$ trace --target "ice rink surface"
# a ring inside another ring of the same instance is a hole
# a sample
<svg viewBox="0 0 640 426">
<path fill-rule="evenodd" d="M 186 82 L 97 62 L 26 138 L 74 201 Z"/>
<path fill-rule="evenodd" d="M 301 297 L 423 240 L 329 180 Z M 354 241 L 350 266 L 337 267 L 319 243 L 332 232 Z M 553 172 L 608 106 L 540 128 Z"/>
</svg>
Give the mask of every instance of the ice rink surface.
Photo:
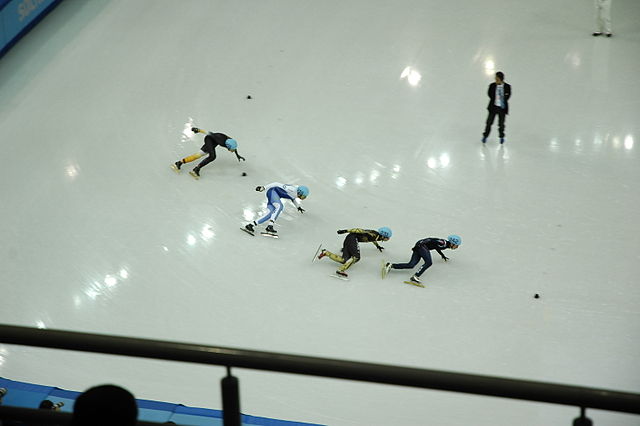
<svg viewBox="0 0 640 426">
<path fill-rule="evenodd" d="M 209 1 L 181 0 L 92 1 L 66 0 L 0 61 L 0 258 L 2 323 L 180 341 L 640 392 L 640 288 L 638 284 L 640 191 L 640 3 L 635 0 L 613 1 L 613 38 L 593 37 L 593 3 L 587 0 L 452 1 L 278 0 Z M 332 425 L 570 425 L 577 408 L 237 369 L 241 382 L 242 411 L 248 414 Z M 76 390 L 107 382 L 124 385 L 138 397 L 220 409 L 219 381 L 224 368 L 0 345 L 0 376 Z M 278 222 L 281 239 L 252 238 L 237 229 L 265 209 L 265 197 L 253 188 L 275 181 L 309 186 L 304 216 L 288 204 Z M 362 260 L 350 269 L 349 283 L 329 278 L 338 265 L 327 259 L 310 263 L 318 243 L 337 251 L 343 240 L 337 228 L 390 226 L 394 233 L 381 254 L 370 244 L 361 245 Z M 395 271 L 381 281 L 381 260 L 407 261 L 416 239 L 461 234 L 464 243 L 445 264 L 434 251 L 434 264 L 423 276 L 424 290 L 401 283 L 411 274 Z M 197 180 L 170 171 L 170 163 L 198 151 L 204 138 L 187 130 L 193 125 L 234 136 L 246 163 L 223 149 Z M 487 87 L 499 69 L 513 87 L 504 147 L 497 142 L 497 122 L 485 147 L 479 142 L 486 117 Z M 597 426 L 639 426 L 640 417 L 601 411 L 588 411 Z"/>
</svg>

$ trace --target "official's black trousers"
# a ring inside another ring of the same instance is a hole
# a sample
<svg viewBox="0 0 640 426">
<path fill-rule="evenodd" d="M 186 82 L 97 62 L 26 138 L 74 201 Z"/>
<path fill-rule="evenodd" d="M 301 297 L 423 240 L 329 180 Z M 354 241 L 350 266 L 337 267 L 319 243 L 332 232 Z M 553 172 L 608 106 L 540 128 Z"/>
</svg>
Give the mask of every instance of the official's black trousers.
<svg viewBox="0 0 640 426">
<path fill-rule="evenodd" d="M 505 131 L 505 122 L 506 114 L 505 109 L 501 108 L 497 106 L 492 106 L 487 117 L 485 129 L 483 135 L 486 139 L 489 135 L 496 115 L 498 115 L 498 123 L 499 137 L 502 138 L 505 136 L 504 129 Z"/>
</svg>

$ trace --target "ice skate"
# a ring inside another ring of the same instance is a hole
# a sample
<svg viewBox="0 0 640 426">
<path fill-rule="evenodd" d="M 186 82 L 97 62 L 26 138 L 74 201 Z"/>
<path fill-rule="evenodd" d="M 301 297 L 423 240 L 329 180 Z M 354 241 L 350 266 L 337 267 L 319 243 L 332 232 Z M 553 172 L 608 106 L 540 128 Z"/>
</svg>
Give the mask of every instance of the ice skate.
<svg viewBox="0 0 640 426">
<path fill-rule="evenodd" d="M 197 180 L 199 180 L 200 176 L 199 170 L 198 166 L 188 173 Z"/>
<path fill-rule="evenodd" d="M 325 252 L 325 251 L 326 250 L 322 249 L 322 244 L 320 244 L 314 254 L 312 258 L 312 263 L 319 259 L 320 259 L 325 255 L 321 254 Z M 320 256 L 319 254 L 320 252 Z"/>
<path fill-rule="evenodd" d="M 240 228 L 240 229 L 249 234 L 252 236 L 255 236 L 255 232 L 254 225 L 251 223 L 248 224 L 244 226 L 246 227 Z"/>
<path fill-rule="evenodd" d="M 329 275 L 335 278 L 347 281 L 349 280 L 348 275 L 347 273 L 343 271 L 338 270 L 334 273 L 336 274 Z"/>
<path fill-rule="evenodd" d="M 383 261 L 382 272 L 382 278 L 384 279 L 388 274 L 391 269 L 391 263 L 384 263 Z"/>
<path fill-rule="evenodd" d="M 180 161 L 178 161 L 171 165 L 172 171 L 173 169 L 176 173 L 180 173 L 182 162 Z"/>
<path fill-rule="evenodd" d="M 324 249 L 322 249 L 318 255 L 317 258 L 319 260 L 326 256 L 327 254 L 326 255 L 326 250 Z"/>
<path fill-rule="evenodd" d="M 265 229 L 265 231 L 261 232 L 261 235 L 274 238 L 279 238 L 277 232 L 274 228 L 272 224 L 269 224 Z"/>
<path fill-rule="evenodd" d="M 404 281 L 404 283 L 409 284 L 420 287 L 423 287 L 424 289 L 424 285 L 420 282 L 419 278 L 415 275 L 413 275 L 408 281 Z"/>
</svg>

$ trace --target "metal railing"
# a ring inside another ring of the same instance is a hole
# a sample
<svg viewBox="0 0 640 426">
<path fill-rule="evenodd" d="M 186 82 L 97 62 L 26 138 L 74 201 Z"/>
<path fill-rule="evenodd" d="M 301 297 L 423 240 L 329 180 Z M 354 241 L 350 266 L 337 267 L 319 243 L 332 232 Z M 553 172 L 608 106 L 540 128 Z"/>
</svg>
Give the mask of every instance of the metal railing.
<svg viewBox="0 0 640 426">
<path fill-rule="evenodd" d="M 439 390 L 574 406 L 581 408 L 581 417 L 574 421 L 574 425 L 586 425 L 591 424 L 585 415 L 586 408 L 640 414 L 640 394 L 601 389 L 460 373 L 313 357 L 166 341 L 47 329 L 42 329 L 0 324 L 0 343 L 138 357 L 213 365 L 226 366 L 228 374 L 222 381 L 223 413 L 225 425 L 240 425 L 239 383 L 231 374 L 231 368 L 244 368 L 351 380 Z"/>
</svg>

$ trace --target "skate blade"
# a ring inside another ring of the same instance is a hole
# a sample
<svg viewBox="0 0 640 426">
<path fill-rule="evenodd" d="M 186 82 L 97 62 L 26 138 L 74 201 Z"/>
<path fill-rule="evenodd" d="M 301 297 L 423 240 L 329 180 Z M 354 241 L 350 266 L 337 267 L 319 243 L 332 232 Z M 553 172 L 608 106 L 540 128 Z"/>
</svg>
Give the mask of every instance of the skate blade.
<svg viewBox="0 0 640 426">
<path fill-rule="evenodd" d="M 261 235 L 266 237 L 275 238 L 273 239 L 277 239 L 280 237 L 276 234 L 274 234 L 267 232 L 261 232 Z"/>
<path fill-rule="evenodd" d="M 250 231 L 245 228 L 241 227 L 242 228 L 238 228 L 240 229 L 248 234 L 252 236 L 256 236 L 255 235 L 254 233 Z"/>
<path fill-rule="evenodd" d="M 349 281 L 349 279 L 348 277 L 344 277 L 336 274 L 330 274 L 329 276 L 345 281 Z"/>
<path fill-rule="evenodd" d="M 322 244 L 320 244 L 314 255 L 312 259 L 312 263 L 320 259 L 317 259 L 317 257 L 319 254 L 322 248 Z"/>
<path fill-rule="evenodd" d="M 383 260 L 382 262 L 381 271 L 381 278 L 384 279 L 388 274 L 388 270 L 387 272 L 385 266 L 387 262 Z"/>
<path fill-rule="evenodd" d="M 200 177 L 192 171 L 189 172 L 189 173 L 194 179 L 199 180 Z"/>
<path fill-rule="evenodd" d="M 170 166 L 173 171 L 179 174 L 180 173 L 180 169 L 177 168 L 175 164 L 171 164 L 171 166 Z"/>
<path fill-rule="evenodd" d="M 405 284 L 408 284 L 423 288 L 425 288 L 425 286 L 421 283 L 417 283 L 410 281 L 404 281 Z"/>
</svg>

